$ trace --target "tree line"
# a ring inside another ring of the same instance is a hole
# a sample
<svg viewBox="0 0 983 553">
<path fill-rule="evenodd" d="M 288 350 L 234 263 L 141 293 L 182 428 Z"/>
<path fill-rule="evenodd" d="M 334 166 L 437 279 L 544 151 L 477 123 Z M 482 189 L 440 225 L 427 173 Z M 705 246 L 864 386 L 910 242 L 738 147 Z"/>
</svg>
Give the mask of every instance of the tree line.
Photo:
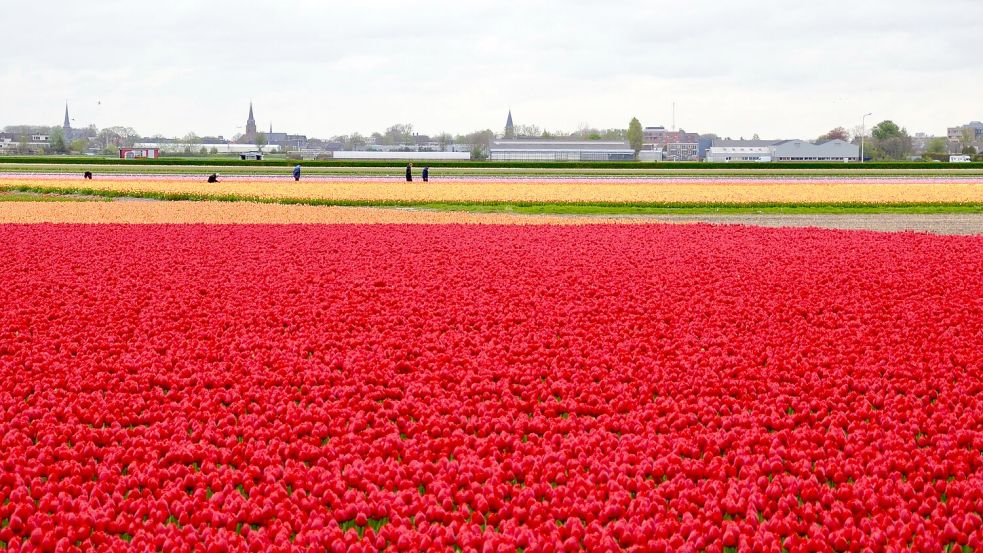
<svg viewBox="0 0 983 553">
<path fill-rule="evenodd" d="M 864 137 L 864 156 L 875 161 L 900 161 L 909 159 L 916 151 L 914 140 L 907 130 L 891 120 L 884 120 L 869 129 L 857 126 L 852 134 L 842 127 L 837 127 L 817 138 L 816 143 L 837 139 L 859 144 L 861 135 Z M 940 156 L 952 153 L 948 137 L 934 137 L 927 140 L 921 150 L 921 154 Z M 977 155 L 977 149 L 972 145 L 973 141 L 968 129 L 963 132 L 960 149 L 963 155 Z"/>
<path fill-rule="evenodd" d="M 63 128 L 59 126 L 12 125 L 4 127 L 3 132 L 13 136 L 18 145 L 18 153 L 28 153 L 37 147 L 32 145 L 32 136 L 39 135 L 48 136 L 48 143 L 43 148 L 43 153 L 67 154 L 71 153 L 80 154 L 95 148 L 104 153 L 113 154 L 121 147 L 132 147 L 135 142 L 139 141 L 140 135 L 131 127 L 116 126 L 98 129 L 93 125 L 78 129 L 72 129 L 72 136 L 66 136 Z"/>
<path fill-rule="evenodd" d="M 435 149 L 445 151 L 454 144 L 470 145 L 473 159 L 484 159 L 497 134 L 489 128 L 456 135 L 444 132 L 431 136 L 415 132 L 413 125 L 408 123 L 396 123 L 381 131 L 365 136 L 357 132 L 345 135 L 336 135 L 327 140 L 308 139 L 308 148 L 355 150 L 365 149 L 371 144 L 396 147 Z M 142 138 L 132 127 L 116 126 L 99 129 L 92 125 L 79 129 L 73 129 L 71 138 L 66 136 L 61 126 L 12 125 L 3 128 L 4 133 L 15 136 L 22 153 L 29 153 L 32 135 L 48 135 L 49 140 L 44 153 L 77 154 L 95 150 L 107 154 L 113 154 L 121 147 L 131 147 Z M 891 120 L 885 120 L 867 129 L 856 127 L 852 132 L 839 125 L 816 138 L 816 144 L 838 139 L 859 145 L 862 135 L 864 140 L 865 157 L 876 161 L 906 160 L 915 152 L 914 140 L 907 130 Z M 643 146 L 643 129 L 638 118 L 633 116 L 626 129 L 613 128 L 599 129 L 583 124 L 574 132 L 550 131 L 533 124 L 514 126 L 514 133 L 517 138 L 570 138 L 586 140 L 626 140 L 637 155 Z M 185 154 L 194 155 L 218 154 L 215 148 L 197 147 L 204 142 L 197 134 L 191 132 L 179 139 L 186 145 Z M 950 143 L 947 137 L 934 137 L 925 142 L 923 152 L 927 155 L 942 155 L 950 153 Z M 960 142 L 963 154 L 977 155 L 971 136 L 965 136 Z M 265 133 L 258 133 L 255 143 L 265 146 L 267 141 Z M 159 142 L 170 140 L 160 135 L 156 135 L 149 140 Z"/>
</svg>

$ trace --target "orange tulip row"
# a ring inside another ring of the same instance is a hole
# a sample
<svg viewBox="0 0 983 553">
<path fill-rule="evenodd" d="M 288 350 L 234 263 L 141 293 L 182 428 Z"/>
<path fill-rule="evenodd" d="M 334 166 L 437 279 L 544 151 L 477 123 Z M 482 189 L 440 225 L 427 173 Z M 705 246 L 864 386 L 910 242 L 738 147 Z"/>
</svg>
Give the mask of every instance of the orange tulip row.
<svg viewBox="0 0 983 553">
<path fill-rule="evenodd" d="M 983 179 L 842 179 L 838 180 L 806 179 L 767 181 L 708 178 L 695 180 L 627 179 L 456 179 L 426 183 L 407 183 L 395 180 L 345 179 L 304 180 L 300 182 L 250 178 L 231 178 L 212 184 L 196 179 L 161 176 L 107 177 L 89 181 L 73 178 L 48 176 L 16 177 L 0 177 L 0 188 L 31 187 L 55 191 L 83 188 L 102 192 L 119 193 L 274 199 L 305 199 L 356 202 L 452 203 L 483 202 L 584 203 L 685 203 L 708 204 L 780 203 L 799 204 L 834 203 L 861 203 L 870 204 L 916 202 L 939 203 L 983 203 Z"/>
</svg>

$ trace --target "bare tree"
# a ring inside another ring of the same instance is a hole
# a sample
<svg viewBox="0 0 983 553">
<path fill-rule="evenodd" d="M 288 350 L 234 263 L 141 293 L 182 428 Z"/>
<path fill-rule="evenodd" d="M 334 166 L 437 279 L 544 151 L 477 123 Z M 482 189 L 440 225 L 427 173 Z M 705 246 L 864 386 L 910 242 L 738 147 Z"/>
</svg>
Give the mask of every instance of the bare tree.
<svg viewBox="0 0 983 553">
<path fill-rule="evenodd" d="M 871 128 L 861 125 L 857 125 L 852 128 L 851 134 L 851 142 L 855 143 L 859 143 L 862 135 L 866 139 L 870 138 L 871 134 Z"/>
<path fill-rule="evenodd" d="M 344 150 L 354 151 L 362 149 L 366 146 L 366 140 L 360 133 L 355 132 L 350 135 L 343 137 Z"/>
<path fill-rule="evenodd" d="M 105 128 L 98 132 L 97 139 L 107 150 L 112 146 L 118 147 L 132 147 L 139 136 L 135 130 L 129 127 L 114 126 Z"/>
<path fill-rule="evenodd" d="M 441 132 L 437 137 L 437 141 L 440 147 L 440 151 L 446 151 L 449 144 L 453 143 L 453 136 L 445 132 Z"/>
<path fill-rule="evenodd" d="M 628 140 L 628 133 L 627 129 L 607 129 L 602 132 L 601 138 L 605 140 Z"/>
<path fill-rule="evenodd" d="M 386 133 L 382 136 L 384 144 L 391 145 L 413 143 L 413 124 L 394 124 L 386 129 Z"/>
<path fill-rule="evenodd" d="M 475 160 L 480 160 L 487 159 L 488 151 L 492 141 L 496 136 L 495 132 L 489 129 L 477 131 L 463 135 L 459 135 L 455 138 L 455 142 L 461 144 L 466 144 L 471 145 L 471 158 Z"/>
<path fill-rule="evenodd" d="M 838 140 L 849 141 L 849 133 L 844 127 L 840 126 L 833 129 L 822 135 L 817 138 L 816 142 L 821 143 L 833 140 Z"/>
</svg>

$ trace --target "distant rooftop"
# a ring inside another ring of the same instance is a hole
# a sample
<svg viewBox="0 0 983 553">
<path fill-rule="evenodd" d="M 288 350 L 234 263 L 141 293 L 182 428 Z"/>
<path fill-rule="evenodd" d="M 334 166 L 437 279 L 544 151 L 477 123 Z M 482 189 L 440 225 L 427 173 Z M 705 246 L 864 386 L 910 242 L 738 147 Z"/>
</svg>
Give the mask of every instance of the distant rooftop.
<svg viewBox="0 0 983 553">
<path fill-rule="evenodd" d="M 538 139 L 512 139 L 496 140 L 491 143 L 491 149 L 499 150 L 558 149 L 580 149 L 603 150 L 631 150 L 627 141 L 586 140 L 578 139 Z"/>
<path fill-rule="evenodd" d="M 712 145 L 716 147 L 760 147 L 771 146 L 783 142 L 787 142 L 787 140 L 741 140 L 719 139 L 714 139 Z"/>
</svg>

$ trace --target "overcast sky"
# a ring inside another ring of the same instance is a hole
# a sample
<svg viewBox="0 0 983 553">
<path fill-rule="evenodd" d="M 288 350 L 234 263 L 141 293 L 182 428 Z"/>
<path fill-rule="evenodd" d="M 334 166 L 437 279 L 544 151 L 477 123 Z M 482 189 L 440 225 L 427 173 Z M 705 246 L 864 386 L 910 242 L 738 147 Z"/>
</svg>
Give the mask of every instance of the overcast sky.
<svg viewBox="0 0 983 553">
<path fill-rule="evenodd" d="M 868 123 L 890 118 L 914 132 L 945 133 L 945 127 L 983 118 L 983 0 L 807 0 L 589 1 L 585 0 L 405 1 L 342 2 L 319 0 L 172 0 L 165 2 L 52 0 L 25 2 L 3 1 L 0 11 L 0 124 L 60 124 L 67 98 L 75 126 L 131 126 L 144 135 L 233 135 L 242 131 L 251 99 L 259 127 L 320 137 L 384 129 L 394 123 L 412 123 L 419 133 L 462 133 L 487 127 L 500 132 L 510 107 L 516 124 L 535 124 L 550 130 L 575 130 L 585 123 L 597 128 L 624 127 L 633 115 L 645 125 L 672 124 L 672 103 L 676 103 L 676 127 L 734 137 L 812 138 L 835 126 L 856 127 L 865 112 L 874 112 Z"/>
</svg>

